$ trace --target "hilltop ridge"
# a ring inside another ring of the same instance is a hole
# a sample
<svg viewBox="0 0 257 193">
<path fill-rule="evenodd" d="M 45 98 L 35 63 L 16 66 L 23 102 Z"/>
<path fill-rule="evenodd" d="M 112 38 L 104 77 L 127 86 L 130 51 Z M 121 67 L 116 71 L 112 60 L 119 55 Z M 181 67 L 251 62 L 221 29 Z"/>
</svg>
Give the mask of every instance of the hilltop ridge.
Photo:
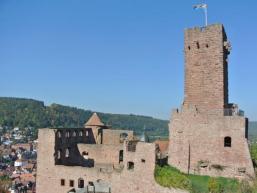
<svg viewBox="0 0 257 193">
<path fill-rule="evenodd" d="M 48 106 L 45 105 L 43 101 L 40 101 L 32 99 L 9 97 L 0 97 L 0 126 L 19 127 L 23 128 L 24 127 L 45 128 L 46 127 L 83 127 L 84 123 L 89 119 L 93 112 L 90 110 L 85 110 L 80 108 L 72 107 L 54 103 Z M 164 120 L 156 119 L 152 117 L 139 115 L 129 114 L 117 114 L 97 112 L 101 119 L 105 124 L 110 125 L 114 128 L 125 129 L 129 129 L 133 130 L 137 134 L 141 134 L 144 128 L 150 136 L 168 136 L 168 121 Z"/>
</svg>

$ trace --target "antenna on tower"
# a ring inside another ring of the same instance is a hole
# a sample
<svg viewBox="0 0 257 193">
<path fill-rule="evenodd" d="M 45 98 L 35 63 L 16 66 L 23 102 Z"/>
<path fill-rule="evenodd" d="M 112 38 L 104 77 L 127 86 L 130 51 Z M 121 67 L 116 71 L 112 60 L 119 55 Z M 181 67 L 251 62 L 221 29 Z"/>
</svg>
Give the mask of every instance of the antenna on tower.
<svg viewBox="0 0 257 193">
<path fill-rule="evenodd" d="M 207 4 L 203 3 L 204 4 L 198 4 L 193 6 L 194 9 L 203 9 L 204 10 L 205 18 L 205 26 L 209 25 L 208 24 L 208 17 L 207 8 L 208 8 Z"/>
</svg>

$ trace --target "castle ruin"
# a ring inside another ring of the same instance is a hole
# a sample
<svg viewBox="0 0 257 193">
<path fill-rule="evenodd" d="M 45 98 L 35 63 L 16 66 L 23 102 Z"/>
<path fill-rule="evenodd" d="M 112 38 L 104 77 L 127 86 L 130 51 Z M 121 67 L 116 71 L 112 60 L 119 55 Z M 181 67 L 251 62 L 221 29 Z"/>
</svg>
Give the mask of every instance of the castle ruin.
<svg viewBox="0 0 257 193">
<path fill-rule="evenodd" d="M 247 179 L 254 177 L 254 171 L 248 147 L 247 138 L 248 121 L 236 104 L 229 103 L 228 96 L 228 65 L 227 58 L 231 48 L 222 25 L 216 24 L 201 28 L 197 27 L 185 30 L 185 41 L 184 45 L 185 59 L 185 97 L 181 109 L 175 109 L 172 114 L 172 118 L 169 125 L 169 146 L 168 153 L 168 163 L 186 173 L 215 176 L 233 177 Z M 159 150 L 164 149 L 154 143 L 147 143 L 134 136 L 133 131 L 115 130 L 104 124 L 95 112 L 83 128 L 47 128 L 39 130 L 37 182 L 37 193 L 86 193 L 90 192 L 99 193 L 124 193 L 128 192 L 139 193 L 181 193 L 186 191 L 164 188 L 156 183 L 154 177 L 154 170 L 157 162 L 167 157 Z"/>
<path fill-rule="evenodd" d="M 83 128 L 41 129 L 39 131 L 37 182 L 37 193 L 100 193 L 123 193 L 127 192 L 150 193 L 185 193 L 186 191 L 164 188 L 156 183 L 154 177 L 154 171 L 156 162 L 158 158 L 157 156 L 161 153 L 155 143 L 146 143 L 135 137 L 132 131 L 120 130 L 111 130 L 108 126 L 104 125 L 95 112 Z"/>
</svg>

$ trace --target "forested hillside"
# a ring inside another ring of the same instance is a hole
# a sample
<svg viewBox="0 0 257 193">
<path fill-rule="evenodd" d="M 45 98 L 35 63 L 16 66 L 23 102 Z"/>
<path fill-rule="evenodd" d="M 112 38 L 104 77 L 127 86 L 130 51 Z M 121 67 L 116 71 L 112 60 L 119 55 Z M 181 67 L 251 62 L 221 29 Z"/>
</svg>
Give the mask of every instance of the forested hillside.
<svg viewBox="0 0 257 193">
<path fill-rule="evenodd" d="M 88 120 L 92 113 L 92 111 L 56 104 L 53 104 L 49 106 L 45 106 L 43 102 L 31 99 L 27 99 L 4 97 L 0 97 L 0 126 L 18 127 L 22 128 L 27 127 L 41 128 L 48 127 L 82 127 L 84 123 Z M 135 115 L 114 114 L 97 112 L 101 118 L 104 123 L 110 125 L 114 128 L 129 129 L 134 130 L 138 134 L 142 133 L 143 129 L 145 128 L 149 136 L 168 136 L 168 121 L 164 120 L 155 119 L 151 117 Z"/>
<path fill-rule="evenodd" d="M 252 140 L 257 141 L 257 122 L 249 122 L 249 130 L 248 135 L 250 140 Z"/>
<path fill-rule="evenodd" d="M 48 127 L 82 127 L 85 122 L 89 119 L 93 112 L 89 110 L 85 110 L 73 107 L 65 106 L 57 104 L 53 104 L 49 106 L 45 106 L 43 102 L 31 99 L 26 99 L 6 97 L 0 97 L 0 126 L 18 127 L 22 128 L 27 127 L 41 128 Z M 118 114 L 104 113 L 98 112 L 98 115 L 101 117 L 102 121 L 108 125 L 112 125 L 113 128 L 127 129 L 134 130 L 137 134 L 141 134 L 144 128 L 146 129 L 148 135 L 153 136 L 157 136 L 168 137 L 168 121 L 164 120 L 157 119 L 147 116 Z M 249 122 L 249 135 L 250 139 L 257 138 L 257 122 Z"/>
</svg>

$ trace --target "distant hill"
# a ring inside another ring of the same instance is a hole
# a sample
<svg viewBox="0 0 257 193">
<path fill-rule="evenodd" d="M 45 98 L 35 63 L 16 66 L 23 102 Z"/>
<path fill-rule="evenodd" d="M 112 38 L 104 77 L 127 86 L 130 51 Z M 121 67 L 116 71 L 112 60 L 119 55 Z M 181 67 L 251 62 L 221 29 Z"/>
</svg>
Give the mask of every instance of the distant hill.
<svg viewBox="0 0 257 193">
<path fill-rule="evenodd" d="M 89 119 L 93 112 L 89 110 L 85 110 L 73 107 L 65 106 L 57 104 L 53 104 L 49 106 L 45 106 L 44 102 L 31 99 L 16 98 L 6 97 L 0 97 L 0 126 L 18 127 L 22 128 L 27 127 L 41 128 L 50 127 L 82 127 L 85 122 Z M 137 134 L 141 134 L 145 126 L 148 135 L 153 136 L 168 136 L 168 121 L 152 118 L 152 117 L 136 115 L 116 114 L 104 113 L 98 112 L 98 115 L 101 117 L 102 121 L 108 125 L 112 125 L 113 128 L 127 129 L 134 130 Z"/>
<path fill-rule="evenodd" d="M 257 122 L 249 122 L 249 132 L 248 133 L 249 139 L 256 139 L 257 137 Z"/>
<path fill-rule="evenodd" d="M 16 98 L 6 97 L 0 97 L 0 126 L 18 127 L 22 128 L 31 126 L 35 128 L 56 127 L 82 127 L 92 114 L 92 111 L 57 104 L 53 104 L 49 106 L 45 106 L 44 102 L 31 99 Z M 102 121 L 108 125 L 112 125 L 112 128 L 117 129 L 129 129 L 135 131 L 136 134 L 141 134 L 145 126 L 148 135 L 158 137 L 168 137 L 168 120 L 163 120 L 157 119 L 147 116 L 136 115 L 116 114 L 96 112 L 101 117 Z M 249 122 L 249 139 L 257 138 L 257 122 Z"/>
</svg>

